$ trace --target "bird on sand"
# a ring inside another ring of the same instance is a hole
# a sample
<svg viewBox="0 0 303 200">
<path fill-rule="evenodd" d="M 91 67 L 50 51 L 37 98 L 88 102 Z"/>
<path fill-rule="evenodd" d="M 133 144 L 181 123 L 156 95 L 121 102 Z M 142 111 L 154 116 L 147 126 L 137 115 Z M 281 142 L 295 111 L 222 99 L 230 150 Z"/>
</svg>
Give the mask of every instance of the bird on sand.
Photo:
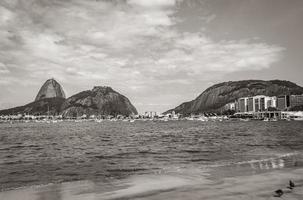
<svg viewBox="0 0 303 200">
<path fill-rule="evenodd" d="M 289 182 L 289 186 L 286 188 L 292 189 L 296 186 L 295 185 L 293 181 L 291 179 Z"/>
<path fill-rule="evenodd" d="M 285 193 L 280 189 L 279 189 L 275 191 L 275 193 L 274 197 L 280 197 Z"/>
</svg>

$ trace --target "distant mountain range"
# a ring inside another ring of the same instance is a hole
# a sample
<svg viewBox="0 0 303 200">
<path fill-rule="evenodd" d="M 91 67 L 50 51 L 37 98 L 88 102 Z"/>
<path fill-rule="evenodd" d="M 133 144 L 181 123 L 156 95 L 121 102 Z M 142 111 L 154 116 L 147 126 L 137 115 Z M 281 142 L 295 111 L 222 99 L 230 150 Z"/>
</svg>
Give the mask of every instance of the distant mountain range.
<svg viewBox="0 0 303 200">
<path fill-rule="evenodd" d="M 35 101 L 26 105 L 0 111 L 0 115 L 19 114 L 28 113 L 26 114 L 42 115 L 49 114 L 53 115 L 57 114 L 61 114 L 67 117 L 73 117 L 82 116 L 83 114 L 90 115 L 123 115 L 128 116 L 133 114 L 137 114 L 137 110 L 131 103 L 128 98 L 115 91 L 110 87 L 95 86 L 92 90 L 83 91 L 66 99 L 63 89 L 59 83 L 53 79 L 48 79 L 43 85 L 39 91 Z M 225 105 L 234 101 L 242 97 L 261 95 L 274 96 L 296 94 L 303 94 L 303 88 L 289 81 L 275 80 L 268 81 L 258 80 L 245 80 L 241 81 L 233 81 L 220 83 L 212 86 L 207 89 L 195 99 L 191 101 L 183 103 L 175 108 L 167 111 L 163 114 L 174 112 L 179 113 L 184 115 L 201 113 L 206 112 L 217 112 L 222 109 Z"/>
<path fill-rule="evenodd" d="M 233 81 L 220 83 L 212 86 L 207 89 L 195 99 L 189 102 L 185 102 L 173 109 L 167 111 L 163 114 L 174 112 L 186 115 L 193 113 L 216 112 L 224 106 L 229 103 L 233 102 L 238 99 L 242 97 L 261 95 L 274 96 L 294 94 L 303 94 L 303 88 L 289 81 L 277 80 L 264 81 L 262 80 L 245 80 L 241 81 Z"/>
<path fill-rule="evenodd" d="M 112 116 L 121 115 L 128 116 L 133 114 L 137 114 L 137 110 L 131 103 L 128 98 L 120 94 L 109 87 L 96 86 L 91 90 L 84 91 L 74 95 L 66 99 L 65 94 L 62 87 L 57 81 L 53 79 L 49 79 L 44 83 L 36 97 L 35 101 L 25 105 L 13 108 L 2 110 L 0 110 L 0 115 L 21 114 L 44 115 L 48 114 L 53 115 L 62 114 L 67 117 L 75 117 L 85 115 L 114 115 Z"/>
</svg>

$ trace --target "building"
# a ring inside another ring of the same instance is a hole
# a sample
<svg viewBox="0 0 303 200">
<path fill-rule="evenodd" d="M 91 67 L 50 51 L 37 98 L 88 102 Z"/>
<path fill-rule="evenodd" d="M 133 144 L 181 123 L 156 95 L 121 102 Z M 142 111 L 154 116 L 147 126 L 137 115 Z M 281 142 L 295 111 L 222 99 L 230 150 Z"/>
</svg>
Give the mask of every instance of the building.
<svg viewBox="0 0 303 200">
<path fill-rule="evenodd" d="M 266 98 L 266 103 L 267 109 L 270 108 L 276 108 L 277 106 L 277 97 L 268 97 L 270 98 Z"/>
<path fill-rule="evenodd" d="M 254 112 L 259 111 L 260 110 L 259 105 L 259 99 L 255 98 L 257 99 L 254 98 Z"/>
<path fill-rule="evenodd" d="M 303 105 L 303 95 L 284 95 L 282 96 L 278 96 L 277 99 L 277 109 L 283 111 L 289 109 L 287 108 Z"/>
<path fill-rule="evenodd" d="M 290 96 L 288 95 L 284 95 L 282 96 L 278 96 L 277 99 L 277 106 L 276 106 L 278 110 L 282 110 L 280 111 L 286 110 L 289 106 L 290 108 Z"/>
<path fill-rule="evenodd" d="M 237 101 L 239 101 L 238 106 L 239 104 L 239 109 L 238 107 L 239 110 L 237 111 L 242 112 L 247 112 L 246 105 L 247 107 L 247 98 L 241 98 Z"/>
<path fill-rule="evenodd" d="M 292 107 L 301 106 L 303 106 L 303 94 L 301 95 L 284 95 L 276 97 L 271 97 L 263 95 L 259 95 L 251 97 L 244 97 L 237 100 L 235 104 L 235 111 L 241 113 L 249 113 L 262 112 L 279 110 L 280 111 L 285 111 Z M 270 108 L 274 108 L 275 109 L 270 109 Z M 230 105 L 225 105 L 228 106 Z"/>
<path fill-rule="evenodd" d="M 261 111 L 265 111 L 266 107 L 265 102 L 265 97 L 261 97 L 259 100 L 259 110 Z"/>
<path fill-rule="evenodd" d="M 239 112 L 250 112 L 248 113 L 256 112 L 260 112 L 268 110 L 270 107 L 276 108 L 277 101 L 276 97 L 270 97 L 263 95 L 257 95 L 259 96 L 250 97 L 246 97 L 238 99 L 236 111 Z"/>
<path fill-rule="evenodd" d="M 229 103 L 224 106 L 223 110 L 230 110 L 235 111 L 237 108 L 236 109 L 237 105 L 236 106 L 237 102 L 231 102 L 233 103 Z"/>
<path fill-rule="evenodd" d="M 254 112 L 254 98 L 253 97 L 249 97 L 247 100 L 247 111 L 250 112 Z"/>
<path fill-rule="evenodd" d="M 144 117 L 149 118 L 153 118 L 157 116 L 157 112 L 151 111 L 146 111 L 144 115 Z"/>
<path fill-rule="evenodd" d="M 303 105 L 303 95 L 291 95 L 290 98 L 290 107 L 300 106 Z"/>
</svg>

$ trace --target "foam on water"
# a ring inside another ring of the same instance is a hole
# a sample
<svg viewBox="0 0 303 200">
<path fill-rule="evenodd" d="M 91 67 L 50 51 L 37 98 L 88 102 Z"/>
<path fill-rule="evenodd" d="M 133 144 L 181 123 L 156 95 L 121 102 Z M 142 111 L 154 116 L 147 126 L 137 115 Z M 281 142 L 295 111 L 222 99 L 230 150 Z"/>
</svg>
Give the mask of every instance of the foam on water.
<svg viewBox="0 0 303 200">
<path fill-rule="evenodd" d="M 127 187 L 113 192 L 104 193 L 103 196 L 104 194 L 105 199 L 107 199 L 128 198 L 141 197 L 148 196 L 167 191 L 170 191 L 186 186 L 194 185 L 198 183 L 202 184 L 202 179 L 198 180 L 196 179 L 174 176 L 162 175 L 152 176 L 148 175 L 150 176 L 141 176 L 133 177 L 127 180 Z M 207 182 L 206 178 L 204 181 Z"/>
</svg>

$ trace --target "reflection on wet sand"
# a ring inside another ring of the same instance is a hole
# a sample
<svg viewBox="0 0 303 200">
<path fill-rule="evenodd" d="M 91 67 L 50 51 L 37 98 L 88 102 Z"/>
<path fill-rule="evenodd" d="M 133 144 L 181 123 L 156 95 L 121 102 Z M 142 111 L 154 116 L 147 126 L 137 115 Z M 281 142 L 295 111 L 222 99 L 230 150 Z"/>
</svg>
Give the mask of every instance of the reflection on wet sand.
<svg viewBox="0 0 303 200">
<path fill-rule="evenodd" d="M 174 176 L 170 175 L 154 175 L 136 176 L 123 180 L 118 181 L 113 184 L 111 189 L 105 191 L 102 183 L 95 183 L 91 181 L 85 181 L 56 184 L 19 189 L 0 193 L 0 199 L 7 200 L 85 200 L 97 200 L 132 199 L 145 199 L 149 200 L 166 199 L 171 199 L 180 200 L 189 199 L 228 200 L 226 199 L 235 200 L 246 199 L 263 200 L 274 199 L 273 192 L 277 189 L 282 188 L 285 192 L 284 199 L 288 199 L 303 200 L 303 180 L 299 178 L 303 174 L 303 169 L 293 169 L 291 170 L 275 170 L 270 172 L 248 176 L 242 176 L 226 178 L 219 180 L 208 179 L 205 177 L 187 177 L 178 175 Z M 290 191 L 287 187 L 289 179 L 293 179 L 297 187 Z"/>
<path fill-rule="evenodd" d="M 42 187 L 38 189 L 36 193 L 37 199 L 38 200 L 62 200 L 61 186 L 60 186 L 56 184 L 52 184 L 47 187 Z"/>
<path fill-rule="evenodd" d="M 250 195 L 254 197 L 253 199 L 267 199 L 271 196 L 271 192 L 282 186 L 282 182 L 286 185 L 290 179 L 296 180 L 296 184 L 300 182 L 298 174 L 303 173 L 303 169 L 293 169 L 301 165 L 295 153 L 290 155 L 284 155 L 272 158 L 242 162 L 229 165 L 205 172 L 198 168 L 192 169 L 183 169 L 179 168 L 162 174 L 132 176 L 126 179 L 114 180 L 110 183 L 87 181 L 81 181 L 58 184 L 52 184 L 27 188 L 8 191 L 0 193 L 0 199 L 11 200 L 75 200 L 130 199 L 140 198 L 141 199 L 161 199 L 165 198 L 182 199 L 185 195 L 187 199 L 194 199 L 203 196 L 207 199 L 242 199 Z M 295 194 L 301 198 L 302 194 L 296 189 Z M 218 176 L 211 176 L 212 171 Z M 255 171 L 254 176 L 250 173 Z M 249 176 L 242 176 L 245 174 Z"/>
</svg>

